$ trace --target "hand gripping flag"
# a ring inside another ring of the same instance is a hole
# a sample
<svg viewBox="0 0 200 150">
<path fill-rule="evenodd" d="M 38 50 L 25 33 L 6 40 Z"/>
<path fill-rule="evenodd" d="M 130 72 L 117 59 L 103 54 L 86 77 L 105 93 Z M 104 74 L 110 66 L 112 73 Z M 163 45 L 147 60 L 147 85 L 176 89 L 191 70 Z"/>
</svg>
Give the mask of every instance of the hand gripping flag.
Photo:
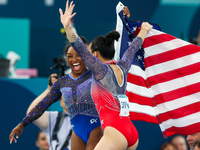
<svg viewBox="0 0 200 150">
<path fill-rule="evenodd" d="M 127 96 L 129 97 L 130 105 L 130 118 L 133 120 L 139 120 L 159 124 L 164 137 L 167 137 L 176 134 L 186 135 L 200 132 L 200 47 L 189 43 L 162 32 L 161 33 L 155 24 L 153 29 L 149 31 L 143 43 L 144 52 L 141 48 L 135 56 L 134 60 L 128 75 L 127 92 Z M 131 41 L 133 36 L 139 32 L 139 27 L 138 25 L 131 27 L 129 21 L 121 19 L 119 15 L 123 7 L 123 5 L 119 3 L 117 7 L 117 25 L 116 30 L 120 33 L 121 37 L 118 42 L 115 43 L 116 53 L 115 58 L 116 60 L 121 57 Z M 132 29 L 130 33 L 124 25 L 127 24 L 131 30 Z M 144 53 L 144 56 L 140 55 Z"/>
</svg>

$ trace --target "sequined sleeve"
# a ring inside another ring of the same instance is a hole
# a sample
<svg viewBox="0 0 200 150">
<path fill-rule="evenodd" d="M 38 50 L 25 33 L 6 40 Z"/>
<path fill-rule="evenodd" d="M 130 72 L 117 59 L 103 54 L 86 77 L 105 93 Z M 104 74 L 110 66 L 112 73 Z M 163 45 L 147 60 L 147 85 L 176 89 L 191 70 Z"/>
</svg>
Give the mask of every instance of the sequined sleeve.
<svg viewBox="0 0 200 150">
<path fill-rule="evenodd" d="M 39 118 L 47 109 L 47 108 L 55 102 L 59 100 L 62 94 L 61 94 L 59 86 L 60 86 L 59 79 L 52 85 L 50 92 L 35 106 L 24 118 L 20 123 L 25 127 L 29 124 L 33 122 L 35 120 Z"/>
<path fill-rule="evenodd" d="M 101 62 L 101 60 L 92 55 L 86 47 L 84 43 L 83 42 L 80 37 L 73 43 L 71 43 L 71 44 L 74 49 L 78 54 L 81 58 L 87 67 L 92 71 L 94 75 L 96 80 L 98 80 L 102 79 L 105 75 L 107 71 L 107 69 L 106 65 Z"/>
<path fill-rule="evenodd" d="M 125 71 L 127 74 L 129 70 L 133 61 L 133 59 L 135 55 L 135 54 L 139 49 L 141 46 L 143 41 L 142 38 L 138 37 L 137 37 L 135 38 L 134 38 L 131 44 L 128 49 L 127 49 L 123 55 L 123 56 L 117 63 L 117 65 L 121 66 Z"/>
</svg>

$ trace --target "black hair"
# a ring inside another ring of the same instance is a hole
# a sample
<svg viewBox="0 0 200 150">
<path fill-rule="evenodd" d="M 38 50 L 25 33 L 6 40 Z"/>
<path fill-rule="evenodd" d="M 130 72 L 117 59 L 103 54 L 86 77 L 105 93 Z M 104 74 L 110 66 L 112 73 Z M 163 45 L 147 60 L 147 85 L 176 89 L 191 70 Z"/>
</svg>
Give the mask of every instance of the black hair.
<svg viewBox="0 0 200 150">
<path fill-rule="evenodd" d="M 69 42 L 67 45 L 66 43 L 64 50 L 63 51 L 65 57 L 68 51 L 71 46 L 71 44 Z M 83 36 L 79 37 L 81 38 L 85 45 L 89 45 L 89 41 Z"/>
<path fill-rule="evenodd" d="M 111 59 L 113 58 L 115 53 L 114 44 L 114 40 L 115 40 L 119 41 L 118 40 L 120 36 L 119 32 L 115 31 L 112 31 L 107 34 L 108 35 L 103 36 L 99 36 L 95 37 L 91 43 L 91 48 L 92 52 L 97 51 L 100 53 L 103 58 L 107 59 Z"/>
</svg>

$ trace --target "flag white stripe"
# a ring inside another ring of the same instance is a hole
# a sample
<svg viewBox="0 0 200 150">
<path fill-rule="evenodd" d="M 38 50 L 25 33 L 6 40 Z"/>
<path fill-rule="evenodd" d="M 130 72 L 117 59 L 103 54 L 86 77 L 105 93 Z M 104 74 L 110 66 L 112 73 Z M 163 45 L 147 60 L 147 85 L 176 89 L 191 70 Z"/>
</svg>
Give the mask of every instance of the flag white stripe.
<svg viewBox="0 0 200 150">
<path fill-rule="evenodd" d="M 153 29 L 151 30 L 147 33 L 145 38 L 156 35 L 164 34 L 166 33 L 161 32 L 158 30 Z"/>
<path fill-rule="evenodd" d="M 167 102 L 160 104 L 157 105 L 158 113 L 160 114 L 164 113 L 180 108 L 188 105 L 193 104 L 197 102 L 200 102 L 198 101 L 200 100 L 195 97 L 200 97 L 200 92 L 194 94 L 192 94 L 188 96 L 183 97 Z"/>
<path fill-rule="evenodd" d="M 193 64 L 198 63 L 200 62 L 200 52 L 199 52 L 189 55 L 176 59 L 162 63 L 154 65 L 150 67 L 147 67 L 145 70 L 147 77 L 147 78 L 153 76 L 163 73 L 174 70 L 180 68 L 188 66 Z"/>
<path fill-rule="evenodd" d="M 181 128 L 179 127 L 185 127 L 199 122 L 200 118 L 200 112 L 196 112 L 198 113 L 194 113 L 190 115 L 189 115 L 176 119 L 170 119 L 166 121 L 162 122 L 162 124 L 166 130 L 167 129 L 173 127 L 173 126 Z"/>
<path fill-rule="evenodd" d="M 117 17 L 117 21 L 116 30 L 117 31 L 120 33 L 120 36 L 118 40 L 120 42 L 115 41 L 117 40 L 114 41 L 115 53 L 114 60 L 118 61 L 120 58 L 120 52 L 121 44 L 123 29 L 123 23 L 121 19 L 118 14 L 123 8 L 125 6 L 120 2 L 119 2 L 116 8 Z"/>
<path fill-rule="evenodd" d="M 134 93 L 141 96 L 146 97 L 152 98 L 153 97 L 153 93 L 152 90 L 145 87 L 136 85 L 129 82 L 127 82 L 127 91 L 130 92 Z"/>
<path fill-rule="evenodd" d="M 142 77 L 145 81 L 146 79 L 146 75 L 144 71 L 138 66 L 134 65 L 131 65 L 131 67 L 129 71 L 130 74 Z"/>
<path fill-rule="evenodd" d="M 150 115 L 151 116 L 155 116 L 156 118 L 156 116 L 155 112 L 154 107 L 153 107 L 146 105 L 142 105 L 135 103 L 130 102 L 129 104 L 130 108 L 130 112 L 134 112 Z"/>
<path fill-rule="evenodd" d="M 151 56 L 159 54 L 165 52 L 179 48 L 190 44 L 190 43 L 187 42 L 179 39 L 172 39 L 174 40 L 164 42 L 154 45 L 150 46 L 145 48 L 145 56 L 144 56 L 145 58 Z"/>
<path fill-rule="evenodd" d="M 159 99 L 160 103 L 153 107 L 148 105 L 149 104 L 144 105 L 139 101 L 144 100 L 145 102 L 145 98 L 151 98 L 153 99 L 156 95 L 168 92 L 177 92 L 172 90 L 186 87 L 195 83 L 200 83 L 198 80 L 200 75 L 200 73 L 195 73 L 184 77 L 180 77 L 181 75 L 175 79 L 168 79 L 172 81 L 167 81 L 161 84 L 162 81 L 156 85 L 152 86 L 148 88 L 142 86 L 134 85 L 134 81 L 129 81 L 127 84 L 127 91 L 137 95 L 144 98 L 141 99 L 139 98 L 130 103 L 130 107 L 131 113 L 137 113 L 137 118 L 141 114 L 146 114 L 146 118 L 143 120 L 148 120 L 151 122 L 152 117 L 160 117 L 160 127 L 164 135 L 170 136 L 176 133 L 179 134 L 191 133 L 187 130 L 188 126 L 199 122 L 200 118 L 200 110 L 196 107 L 194 114 L 190 106 L 189 108 L 186 106 L 192 105 L 199 101 L 200 93 L 199 89 L 197 92 L 191 95 L 177 98 L 178 99 L 171 100 L 173 97 L 168 98 L 172 101 L 166 102 Z M 155 81 L 156 77 L 162 77 L 168 73 L 175 71 L 176 69 L 180 69 L 196 63 L 199 63 L 200 59 L 200 49 L 197 53 L 186 56 L 179 58 L 174 58 L 169 56 L 169 59 L 174 59 L 155 65 L 153 65 L 151 61 L 149 67 L 144 69 L 145 71 L 140 70 L 140 68 L 132 65 L 129 73 L 136 77 L 142 78 L 147 81 L 152 76 L 151 80 Z M 148 57 L 155 56 L 154 59 L 158 59 L 159 56 L 163 56 L 165 52 L 171 51 L 172 52 L 176 52 L 176 49 L 184 47 L 185 48 L 189 47 L 188 45 L 192 46 L 191 44 L 185 41 L 178 39 L 174 37 L 170 38 L 170 35 L 160 31 L 153 29 L 147 33 L 146 38 L 151 37 L 152 35 L 152 40 L 144 40 L 144 45 L 145 55 L 145 60 L 148 60 Z M 183 116 L 182 112 L 177 113 L 176 109 L 180 108 L 184 109 L 182 111 L 186 110 L 193 114 L 182 117 Z M 178 119 L 173 119 L 169 116 L 169 120 L 163 121 L 166 114 L 173 113 Z M 145 44 L 155 44 L 146 48 Z M 156 41 L 153 40 L 154 36 L 157 36 Z M 177 130 L 176 131 L 177 127 L 182 128 L 182 130 Z M 166 36 L 166 42 L 162 42 Z M 122 20 L 118 20 L 116 21 L 122 23 Z M 145 43 L 146 41 L 151 43 Z M 195 69 L 199 69 L 197 66 Z M 158 115 L 162 113 L 164 115 Z M 199 124 L 198 126 L 195 128 L 199 128 Z M 118 17 L 118 11 L 117 14 Z M 121 40 L 120 38 L 120 44 Z"/>
<path fill-rule="evenodd" d="M 197 83 L 199 83 L 200 81 L 200 72 L 199 72 L 189 75 L 179 78 L 165 82 L 161 83 L 151 86 L 151 87 L 153 91 L 154 95 L 159 95 L 157 94 L 168 92 L 184 87 Z"/>
</svg>

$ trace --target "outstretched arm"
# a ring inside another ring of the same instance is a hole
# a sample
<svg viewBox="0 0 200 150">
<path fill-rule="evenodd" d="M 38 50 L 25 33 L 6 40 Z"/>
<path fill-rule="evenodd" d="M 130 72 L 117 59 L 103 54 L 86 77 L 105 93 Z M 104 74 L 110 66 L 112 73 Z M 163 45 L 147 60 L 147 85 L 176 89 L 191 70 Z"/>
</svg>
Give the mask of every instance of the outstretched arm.
<svg viewBox="0 0 200 150">
<path fill-rule="evenodd" d="M 9 139 L 10 139 L 10 143 L 12 143 L 13 139 L 16 143 L 18 141 L 14 138 L 15 134 L 17 134 L 16 137 L 17 138 L 22 134 L 23 130 L 23 128 L 27 126 L 29 124 L 37 119 L 46 111 L 49 106 L 55 102 L 60 99 L 61 95 L 61 93 L 59 89 L 59 82 L 55 82 L 52 86 L 52 87 L 49 93 L 33 108 L 32 109 L 24 118 L 12 131 L 10 134 Z"/>
<path fill-rule="evenodd" d="M 44 112 L 38 119 L 33 122 L 34 124 L 42 130 L 48 129 L 47 128 L 49 124 L 49 120 L 48 116 L 46 112 Z M 26 113 L 27 114 L 43 99 L 50 91 L 51 86 L 49 84 L 47 88 L 42 94 L 41 94 L 36 98 L 35 98 L 29 106 Z M 56 80 L 57 74 L 52 74 L 51 73 L 50 78 L 51 85 L 57 80 L 57 78 Z"/>
<path fill-rule="evenodd" d="M 49 121 L 48 116 L 46 112 L 44 112 L 38 119 L 33 122 L 34 124 L 42 130 L 45 130 L 48 126 Z M 28 116 L 28 114 L 41 100 L 49 93 L 50 89 L 50 87 L 48 87 L 44 92 L 35 99 L 34 99 L 28 108 L 26 113 Z"/>
<path fill-rule="evenodd" d="M 127 72 L 128 72 L 131 66 L 132 61 L 133 63 L 133 59 L 134 57 L 136 52 L 138 51 L 142 44 L 145 38 L 147 33 L 151 30 L 153 26 L 151 25 L 147 22 L 143 22 L 141 26 L 141 29 L 136 38 L 134 38 L 131 44 L 128 49 L 127 49 L 123 55 L 122 59 L 118 62 L 118 65 L 121 65 L 126 71 Z"/>
</svg>

